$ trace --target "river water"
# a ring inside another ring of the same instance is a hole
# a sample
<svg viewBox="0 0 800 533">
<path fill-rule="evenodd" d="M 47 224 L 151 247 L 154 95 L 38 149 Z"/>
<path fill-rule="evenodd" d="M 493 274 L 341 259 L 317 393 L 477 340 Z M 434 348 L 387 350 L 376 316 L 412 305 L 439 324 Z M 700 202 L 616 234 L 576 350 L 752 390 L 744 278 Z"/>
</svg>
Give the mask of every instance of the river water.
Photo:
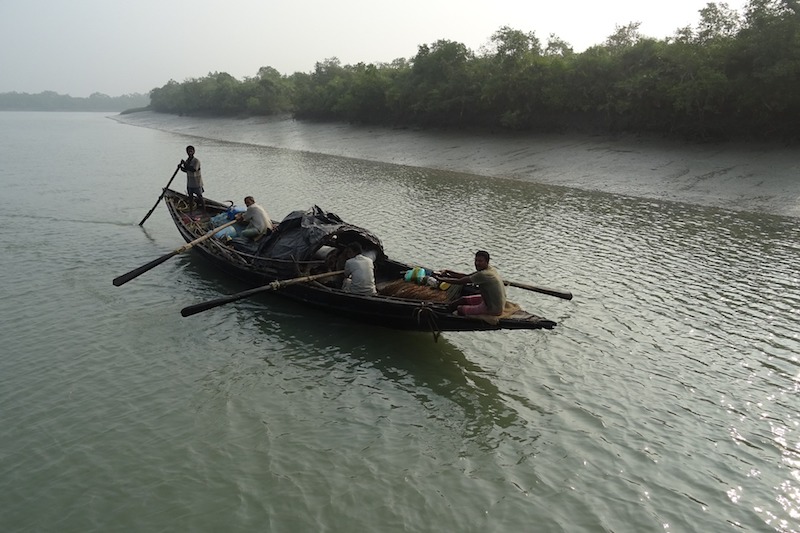
<svg viewBox="0 0 800 533">
<path fill-rule="evenodd" d="M 329 531 L 586 531 L 800 531 L 800 333 L 798 159 L 786 150 L 757 147 L 700 147 L 599 139 L 497 139 L 276 121 L 188 119 L 151 115 L 117 117 L 88 113 L 0 113 L 0 183 L 7 208 L 0 216 L 0 298 L 0 397 L 3 437 L 0 447 L 0 531 Z M 449 333 L 434 342 L 431 335 L 366 327 L 267 295 L 182 319 L 181 307 L 248 288 L 208 268 L 189 252 L 118 288 L 110 280 L 183 244 L 162 206 L 139 228 L 188 144 L 197 146 L 209 198 L 238 200 L 250 193 L 275 217 L 316 204 L 379 234 L 390 257 L 466 271 L 477 248 L 490 249 L 495 266 L 510 280 L 571 290 L 572 302 L 509 287 L 510 299 L 559 323 L 555 330 Z"/>
</svg>

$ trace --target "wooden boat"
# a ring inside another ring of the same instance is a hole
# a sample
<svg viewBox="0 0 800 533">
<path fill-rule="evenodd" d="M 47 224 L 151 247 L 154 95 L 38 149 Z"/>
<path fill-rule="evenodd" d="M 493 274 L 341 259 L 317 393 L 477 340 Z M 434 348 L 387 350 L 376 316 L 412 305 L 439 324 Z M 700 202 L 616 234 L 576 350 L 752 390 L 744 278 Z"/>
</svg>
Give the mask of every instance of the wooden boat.
<svg viewBox="0 0 800 533">
<path fill-rule="evenodd" d="M 346 223 L 336 215 L 314 206 L 308 210 L 292 212 L 276 225 L 274 233 L 255 241 L 245 238 L 217 235 L 193 246 L 201 256 L 226 273 L 255 286 L 263 286 L 271 282 L 323 274 L 325 279 L 287 285 L 276 293 L 302 303 L 362 322 L 396 329 L 438 332 L 510 329 L 553 329 L 555 322 L 526 312 L 514 304 L 507 305 L 507 310 L 499 317 L 468 317 L 454 314 L 447 304 L 462 294 L 477 294 L 477 288 L 470 286 L 433 287 L 405 281 L 404 275 L 415 266 L 388 258 L 378 237 L 366 229 Z M 181 236 L 189 243 L 207 234 L 222 222 L 233 218 L 233 206 L 206 198 L 207 214 L 203 217 L 188 214 L 188 199 L 185 194 L 165 188 L 163 197 L 169 212 Z M 340 253 L 351 241 L 357 241 L 374 260 L 377 295 L 358 295 L 341 290 L 342 278 L 324 274 L 340 270 L 344 260 Z"/>
</svg>

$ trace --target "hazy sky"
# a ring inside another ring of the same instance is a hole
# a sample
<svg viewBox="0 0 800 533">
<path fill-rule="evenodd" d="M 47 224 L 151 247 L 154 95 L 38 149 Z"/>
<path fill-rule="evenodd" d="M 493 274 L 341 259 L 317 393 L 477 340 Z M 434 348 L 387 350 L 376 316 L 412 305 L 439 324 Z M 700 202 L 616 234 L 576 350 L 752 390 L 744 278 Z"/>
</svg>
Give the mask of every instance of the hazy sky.
<svg viewBox="0 0 800 533">
<path fill-rule="evenodd" d="M 554 33 L 579 52 L 606 39 L 619 26 L 641 21 L 640 32 L 656 39 L 671 36 L 678 27 L 696 26 L 707 0 L 548 0 L 399 0 L 391 3 L 378 0 L 296 0 L 292 1 L 246 0 L 70 0 L 0 0 L 0 93 L 10 91 L 33 93 L 49 90 L 78 97 L 98 92 L 113 96 L 131 93 L 144 93 L 173 79 L 179 82 L 214 72 L 227 72 L 238 79 L 254 76 L 261 66 L 270 66 L 285 74 L 312 71 L 316 62 L 336 56 L 343 64 L 388 62 L 400 57 L 409 59 L 416 54 L 418 46 L 444 39 L 460 42 L 476 52 L 487 43 L 492 34 L 503 26 L 534 33 L 544 42 Z M 740 12 L 746 0 L 726 2 Z"/>
</svg>

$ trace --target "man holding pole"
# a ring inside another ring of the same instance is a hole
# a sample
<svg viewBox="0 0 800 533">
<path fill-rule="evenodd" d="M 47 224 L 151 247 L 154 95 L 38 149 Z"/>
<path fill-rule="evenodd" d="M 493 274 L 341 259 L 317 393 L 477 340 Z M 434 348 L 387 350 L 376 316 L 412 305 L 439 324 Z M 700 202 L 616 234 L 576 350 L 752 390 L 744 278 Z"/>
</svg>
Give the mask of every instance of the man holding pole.
<svg viewBox="0 0 800 533">
<path fill-rule="evenodd" d="M 179 169 L 187 174 L 187 194 L 189 198 L 189 213 L 191 214 L 193 210 L 193 197 L 197 196 L 199 205 L 201 205 L 204 213 L 206 212 L 206 205 L 202 194 L 204 190 L 201 173 L 200 162 L 195 156 L 195 148 L 190 145 L 186 147 L 186 151 L 188 158 L 181 161 Z"/>
</svg>

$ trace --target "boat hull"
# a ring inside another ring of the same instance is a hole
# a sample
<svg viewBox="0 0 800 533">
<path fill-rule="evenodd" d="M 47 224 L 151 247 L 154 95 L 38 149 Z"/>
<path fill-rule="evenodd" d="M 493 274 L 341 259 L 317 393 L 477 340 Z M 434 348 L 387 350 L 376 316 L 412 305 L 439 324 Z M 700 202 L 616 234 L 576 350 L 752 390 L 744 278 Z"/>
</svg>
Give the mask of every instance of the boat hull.
<svg viewBox="0 0 800 533">
<path fill-rule="evenodd" d="M 314 281 L 286 286 L 274 293 L 305 305 L 362 323 L 403 330 L 442 332 L 447 331 L 483 331 L 503 329 L 552 329 L 557 323 L 547 319 L 523 312 L 497 319 L 493 317 L 479 318 L 459 316 L 451 312 L 445 302 L 396 297 L 384 294 L 370 295 L 357 295 L 343 291 L 336 284 Z M 208 263 L 226 274 L 256 287 L 278 280 L 308 275 L 312 268 L 322 268 L 322 260 L 291 261 L 276 260 L 246 251 L 239 251 L 215 238 L 194 246 L 193 250 Z M 187 196 L 167 188 L 164 198 L 173 221 L 184 240 L 189 243 L 207 231 L 208 227 L 184 211 Z M 412 266 L 383 257 L 376 261 L 376 281 L 392 278 L 398 279 Z M 229 206 L 206 199 L 209 215 L 224 213 Z M 343 234 L 352 234 L 352 227 L 348 226 Z"/>
</svg>

